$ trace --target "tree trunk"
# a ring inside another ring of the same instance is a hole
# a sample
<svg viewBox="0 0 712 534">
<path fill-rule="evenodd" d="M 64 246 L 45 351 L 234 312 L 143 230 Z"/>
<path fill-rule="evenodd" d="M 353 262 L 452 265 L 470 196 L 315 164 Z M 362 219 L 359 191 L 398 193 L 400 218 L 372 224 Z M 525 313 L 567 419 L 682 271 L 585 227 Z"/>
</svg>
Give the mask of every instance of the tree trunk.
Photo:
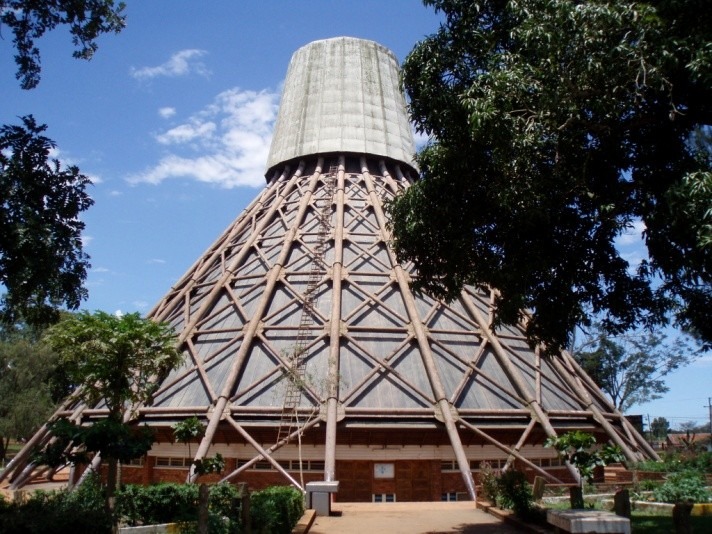
<svg viewBox="0 0 712 534">
<path fill-rule="evenodd" d="M 690 517 L 693 506 L 693 502 L 679 502 L 674 505 L 673 512 L 673 521 L 676 534 L 690 534 L 692 530 Z"/>
<path fill-rule="evenodd" d="M 118 463 L 117 459 L 113 458 L 108 458 L 107 461 L 108 470 L 106 492 L 106 509 L 111 518 L 112 524 L 112 534 L 118 534 L 118 522 L 114 515 L 115 505 L 115 495 L 117 483 Z"/>
<path fill-rule="evenodd" d="M 209 498 L 209 487 L 204 483 L 199 485 L 199 497 L 198 520 L 198 534 L 208 534 L 209 508 L 208 510 Z"/>
<path fill-rule="evenodd" d="M 0 463 L 4 463 L 4 462 L 6 458 L 6 452 L 9 445 L 9 438 L 5 439 L 4 437 L 0 435 Z"/>
<path fill-rule="evenodd" d="M 583 490 L 581 486 L 571 486 L 570 489 L 570 503 L 571 509 L 584 509 Z"/>
</svg>

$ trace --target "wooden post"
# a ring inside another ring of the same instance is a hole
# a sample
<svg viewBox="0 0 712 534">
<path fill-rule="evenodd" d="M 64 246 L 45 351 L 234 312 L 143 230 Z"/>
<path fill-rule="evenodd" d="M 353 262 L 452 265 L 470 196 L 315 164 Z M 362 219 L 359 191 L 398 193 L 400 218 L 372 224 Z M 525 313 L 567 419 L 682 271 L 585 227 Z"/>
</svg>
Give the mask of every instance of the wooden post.
<svg viewBox="0 0 712 534">
<path fill-rule="evenodd" d="M 570 493 L 570 503 L 571 509 L 584 509 L 583 491 L 581 486 L 577 485 L 578 486 L 571 486 L 569 491 Z"/>
<path fill-rule="evenodd" d="M 631 515 L 631 508 L 630 495 L 628 489 L 622 489 L 617 491 L 614 495 L 614 512 L 618 515 L 630 519 Z"/>
<path fill-rule="evenodd" d="M 208 506 L 209 502 L 209 488 L 207 484 L 203 483 L 199 487 L 198 514 L 198 534 L 208 534 L 209 530 L 208 531 L 209 510 Z"/>
<path fill-rule="evenodd" d="M 540 476 L 536 476 L 534 479 L 533 491 L 532 492 L 534 501 L 538 501 L 542 499 L 544 493 L 546 482 L 544 478 Z"/>
<path fill-rule="evenodd" d="M 692 502 L 679 502 L 674 505 L 672 514 L 675 531 L 675 534 L 691 534 L 692 530 L 690 517 L 693 506 L 694 506 Z"/>
<path fill-rule="evenodd" d="M 241 516 L 242 532 L 246 534 L 251 534 L 250 500 L 250 497 L 247 483 L 239 483 L 238 486 L 241 502 Z"/>
</svg>

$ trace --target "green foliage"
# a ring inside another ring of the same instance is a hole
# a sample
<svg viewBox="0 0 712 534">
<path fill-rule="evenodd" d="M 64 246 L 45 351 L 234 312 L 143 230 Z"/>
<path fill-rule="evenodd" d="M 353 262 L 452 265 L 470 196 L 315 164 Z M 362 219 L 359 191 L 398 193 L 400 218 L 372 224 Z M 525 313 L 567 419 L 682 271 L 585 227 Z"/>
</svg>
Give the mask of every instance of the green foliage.
<svg viewBox="0 0 712 534">
<path fill-rule="evenodd" d="M 497 481 L 498 491 L 498 497 L 497 501 L 502 508 L 513 510 L 517 516 L 526 517 L 532 507 L 533 499 L 531 488 L 527 481 L 524 473 L 511 469 L 500 475 Z"/>
<path fill-rule="evenodd" d="M 7 534 L 77 534 L 98 534 L 111 532 L 111 520 L 104 507 L 102 490 L 95 479 L 90 478 L 77 490 L 71 493 L 66 491 L 48 492 L 39 491 L 32 494 L 27 502 L 20 504 L 15 503 L 0 505 L 0 532 Z"/>
<path fill-rule="evenodd" d="M 671 473 L 660 487 L 655 488 L 653 495 L 656 501 L 663 502 L 674 503 L 688 501 L 703 503 L 710 501 L 710 495 L 705 486 L 705 479 L 699 472 L 688 470 Z"/>
<path fill-rule="evenodd" d="M 198 486 L 193 484 L 162 483 L 148 486 L 128 485 L 119 490 L 116 495 L 116 513 L 123 518 L 129 525 L 166 523 L 170 522 L 195 521 L 197 517 Z"/>
<path fill-rule="evenodd" d="M 669 451 L 663 455 L 662 462 L 651 461 L 637 463 L 635 468 L 644 471 L 667 472 L 694 471 L 700 473 L 712 473 L 712 452 L 700 452 L 691 455 L 687 454 L 681 454 L 676 451 Z"/>
<path fill-rule="evenodd" d="M 292 487 L 271 487 L 258 492 L 252 493 L 250 503 L 252 530 L 257 533 L 282 534 L 288 534 L 304 512 L 303 496 L 300 491 Z"/>
<path fill-rule="evenodd" d="M 108 464 L 107 495 L 107 508 L 112 507 L 117 478 L 118 460 L 127 460 L 144 455 L 153 441 L 153 434 L 147 429 L 130 427 L 126 421 L 132 418 L 132 411 L 142 404 L 149 404 L 161 378 L 182 361 L 182 355 L 177 351 L 175 336 L 170 326 L 143 319 L 137 313 L 118 316 L 99 311 L 92 314 L 84 312 L 69 317 L 48 329 L 43 338 L 47 345 L 59 354 L 61 363 L 68 377 L 77 386 L 76 397 L 93 407 L 102 402 L 108 410 L 107 418 L 86 428 L 76 426 L 66 421 L 56 421 L 53 426 L 58 438 L 57 442 L 45 448 L 42 460 L 47 462 L 76 461 L 74 448 L 61 448 L 61 444 L 81 446 L 79 450 L 97 451 Z"/>
<path fill-rule="evenodd" d="M 617 408 L 625 413 L 631 406 L 660 398 L 669 390 L 665 378 L 670 373 L 694 360 L 700 353 L 695 351 L 680 337 L 671 342 L 666 341 L 667 336 L 661 332 L 645 330 L 638 330 L 615 336 L 608 333 L 602 325 L 596 324 L 574 351 L 574 357 L 603 391 L 609 395 Z"/>
<path fill-rule="evenodd" d="M 29 324 L 47 325 L 57 321 L 59 305 L 75 310 L 88 293 L 82 286 L 89 266 L 88 257 L 82 250 L 81 233 L 85 226 L 79 215 L 94 203 L 85 189 L 92 183 L 75 165 L 62 168 L 58 160 L 50 158 L 50 152 L 57 145 L 43 134 L 47 125 L 37 124 L 32 115 L 21 117 L 22 125 L 5 125 L 0 128 L 0 254 L 0 285 L 7 291 L 0 303 L 0 320 L 11 325 L 22 318 Z M 10 11 L 1 11 L 0 19 L 4 19 Z M 0 8 L 9 5 L 7 1 L 0 0 Z"/>
<path fill-rule="evenodd" d="M 112 419 L 103 419 L 89 426 L 76 425 L 63 417 L 49 424 L 50 429 L 56 440 L 34 455 L 34 461 L 40 464 L 58 467 L 66 463 L 88 463 L 94 453 L 100 453 L 107 458 L 111 458 L 124 462 L 144 456 L 150 449 L 155 440 L 155 432 L 147 426 L 131 426 Z"/>
<path fill-rule="evenodd" d="M 592 482 L 594 474 L 594 469 L 599 466 L 604 466 L 610 463 L 623 461 L 624 458 L 619 448 L 608 443 L 598 449 L 594 448 L 596 440 L 593 435 L 580 431 L 572 431 L 557 437 L 547 439 L 544 446 L 555 448 L 561 458 L 576 467 L 581 477 L 581 482 L 585 481 Z"/>
<path fill-rule="evenodd" d="M 9 439 L 20 440 L 29 439 L 39 426 L 47 420 L 59 399 L 64 396 L 65 391 L 57 356 L 46 348 L 34 342 L 31 337 L 27 338 L 16 333 L 0 340 L 0 463 L 4 460 Z"/>
<path fill-rule="evenodd" d="M 125 27 L 125 17 L 122 13 L 125 6 L 121 1 L 116 7 L 113 0 L 44 0 L 40 2 L 28 0 L 0 0 L 0 27 L 9 28 L 13 34 L 13 45 L 16 51 L 15 62 L 18 68 L 16 75 L 23 89 L 32 89 L 40 82 L 40 53 L 34 41 L 41 38 L 44 33 L 62 25 L 68 26 L 75 49 L 73 57 L 90 60 L 98 47 L 95 41 L 102 33 L 118 33 Z"/>
<path fill-rule="evenodd" d="M 183 361 L 177 350 L 175 336 L 170 326 L 142 318 L 136 313 L 118 316 L 99 311 L 92 314 L 85 311 L 68 318 L 48 329 L 44 337 L 45 342 L 60 355 L 62 363 L 72 382 L 80 386 L 79 395 L 88 405 L 94 406 L 102 400 L 106 405 L 112 418 L 121 420 L 126 409 L 140 403 L 150 403 L 160 378 Z"/>
<path fill-rule="evenodd" d="M 388 206 L 398 260 L 413 262 L 419 274 L 414 287 L 447 299 L 456 298 L 464 283 L 498 290 L 494 305 L 494 324 L 517 324 L 526 308 L 534 311 L 526 332 L 532 346 L 543 342 L 549 352 L 568 346 L 574 327 L 602 314 L 611 330 L 621 333 L 634 325 L 664 323 L 671 312 L 679 325 L 712 344 L 712 209 L 712 146 L 705 137 L 712 120 L 712 13 L 706 0 L 639 2 L 552 0 L 506 0 L 487 2 L 464 0 L 424 0 L 444 16 L 438 31 L 417 44 L 403 63 L 403 83 L 416 129 L 431 136 L 431 141 L 417 156 L 422 178 Z M 635 270 L 617 249 L 615 241 L 634 226 L 643 227 L 648 256 Z"/>
<path fill-rule="evenodd" d="M 666 439 L 667 435 L 670 430 L 670 425 L 668 421 L 663 417 L 657 417 L 653 419 L 650 425 L 650 431 L 653 436 L 658 439 Z"/>
<path fill-rule="evenodd" d="M 204 434 L 205 427 L 197 417 L 193 416 L 177 423 L 172 426 L 175 442 L 187 443 L 192 439 L 200 437 Z"/>
<path fill-rule="evenodd" d="M 498 482 L 499 477 L 498 473 L 494 471 L 488 462 L 483 462 L 479 465 L 481 469 L 480 474 L 480 481 L 483 495 L 492 505 L 497 506 L 497 502 L 499 489 Z"/>
<path fill-rule="evenodd" d="M 216 453 L 215 457 L 208 457 L 194 460 L 193 463 L 195 471 L 198 475 L 203 475 L 213 473 L 220 473 L 224 470 L 225 463 L 224 459 L 220 453 Z"/>
</svg>

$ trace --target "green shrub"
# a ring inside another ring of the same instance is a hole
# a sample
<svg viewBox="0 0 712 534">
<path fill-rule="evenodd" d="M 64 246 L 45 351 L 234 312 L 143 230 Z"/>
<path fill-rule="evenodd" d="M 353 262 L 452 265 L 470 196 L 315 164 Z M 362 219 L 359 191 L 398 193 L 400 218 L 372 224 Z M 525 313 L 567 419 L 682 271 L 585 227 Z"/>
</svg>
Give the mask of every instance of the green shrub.
<svg viewBox="0 0 712 534">
<path fill-rule="evenodd" d="M 705 486 L 705 481 L 702 475 L 696 472 L 688 470 L 670 474 L 662 485 L 654 490 L 654 497 L 657 501 L 671 503 L 690 501 L 701 503 L 706 503 L 710 498 Z"/>
<path fill-rule="evenodd" d="M 128 485 L 117 492 L 116 509 L 117 514 L 129 525 L 192 521 L 197 520 L 198 486 L 193 484 L 162 483 L 148 486 Z"/>
<path fill-rule="evenodd" d="M 95 479 L 90 479 L 74 492 L 61 491 L 47 492 L 37 491 L 24 504 L 3 504 L 0 508 L 0 531 L 4 534 L 98 534 L 111 532 L 111 519 L 104 506 L 104 496 L 100 486 Z"/>
<path fill-rule="evenodd" d="M 271 487 L 264 490 L 252 493 L 250 503 L 251 520 L 253 532 L 274 534 L 289 533 L 302 515 L 304 510 L 303 494 L 298 490 L 292 487 Z"/>
<path fill-rule="evenodd" d="M 156 524 L 172 522 L 188 523 L 197 521 L 197 514 L 199 486 L 194 484 L 162 483 L 150 486 L 130 485 L 124 486 L 117 494 L 116 511 L 122 521 L 131 526 L 146 524 Z M 209 497 L 209 509 L 212 517 L 210 532 L 223 532 L 221 525 L 226 524 L 226 532 L 239 522 L 239 509 L 233 511 L 233 500 L 239 496 L 238 489 L 229 483 L 211 485 Z M 222 517 L 229 518 L 227 522 L 222 521 Z"/>
<path fill-rule="evenodd" d="M 503 508 L 512 509 L 517 516 L 525 517 L 532 508 L 533 498 L 530 486 L 526 480 L 524 473 L 512 469 L 502 473 L 498 480 L 498 501 Z"/>
<path fill-rule="evenodd" d="M 482 487 L 482 491 L 484 498 L 490 502 L 493 506 L 497 506 L 498 494 L 499 490 L 498 481 L 499 476 L 497 472 L 494 471 L 488 462 L 482 462 L 480 465 L 481 470 L 480 475 L 480 479 Z"/>
</svg>

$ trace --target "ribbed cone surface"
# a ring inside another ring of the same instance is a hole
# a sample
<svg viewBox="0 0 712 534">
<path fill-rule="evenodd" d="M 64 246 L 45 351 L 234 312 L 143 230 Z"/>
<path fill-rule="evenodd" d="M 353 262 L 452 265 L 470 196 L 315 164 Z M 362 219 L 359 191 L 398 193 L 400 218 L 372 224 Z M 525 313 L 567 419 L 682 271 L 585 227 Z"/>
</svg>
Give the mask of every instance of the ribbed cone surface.
<svg viewBox="0 0 712 534">
<path fill-rule="evenodd" d="M 306 359 L 306 389 L 301 406 L 316 406 L 325 401 L 329 382 L 330 331 L 335 320 L 338 324 L 338 395 L 346 410 L 362 408 L 389 412 L 395 409 L 421 409 L 430 412 L 437 399 L 425 367 L 423 351 L 429 351 L 448 401 L 461 410 L 520 410 L 522 418 L 530 415 L 523 397 L 503 369 L 480 327 L 489 323 L 489 294 L 467 288 L 460 299 L 448 304 L 411 292 L 407 284 L 414 272 L 399 265 L 389 247 L 383 204 L 409 183 L 381 171 L 376 160 L 367 161 L 374 172 L 346 171 L 330 177 L 328 164 L 317 170 L 314 159 L 301 176 L 282 174 L 265 189 L 153 312 L 153 317 L 171 323 L 184 339 L 188 366 L 174 372 L 156 397 L 154 407 L 207 407 L 222 393 L 229 395 L 233 407 L 270 407 L 277 414 L 284 400 L 285 368 L 297 345 L 304 304 L 313 298 L 312 324 L 306 329 L 308 340 Z M 546 410 L 583 410 L 582 402 L 559 379 L 546 359 L 540 361 L 526 343 L 521 328 L 505 328 L 498 334 L 509 358 L 526 383 L 529 397 L 536 398 L 535 383 L 541 382 L 541 403 Z M 323 255 L 316 254 L 324 204 L 329 205 L 327 242 Z M 316 263 L 325 266 L 313 297 L 307 295 L 308 279 Z M 226 383 L 238 355 L 243 359 L 234 385 Z M 416 338 L 415 323 L 421 325 L 428 338 L 425 346 Z M 333 196 L 327 184 L 336 179 Z M 333 277 L 336 270 L 341 271 L 337 285 Z M 599 408 L 609 410 L 599 400 Z"/>
<path fill-rule="evenodd" d="M 393 53 L 375 42 L 346 37 L 311 42 L 295 52 L 290 63 L 284 85 L 279 111 L 267 164 L 268 169 L 290 160 L 310 155 L 347 152 L 391 158 L 413 168 L 415 148 L 404 99 L 399 87 L 399 71 L 397 61 Z"/>
</svg>

